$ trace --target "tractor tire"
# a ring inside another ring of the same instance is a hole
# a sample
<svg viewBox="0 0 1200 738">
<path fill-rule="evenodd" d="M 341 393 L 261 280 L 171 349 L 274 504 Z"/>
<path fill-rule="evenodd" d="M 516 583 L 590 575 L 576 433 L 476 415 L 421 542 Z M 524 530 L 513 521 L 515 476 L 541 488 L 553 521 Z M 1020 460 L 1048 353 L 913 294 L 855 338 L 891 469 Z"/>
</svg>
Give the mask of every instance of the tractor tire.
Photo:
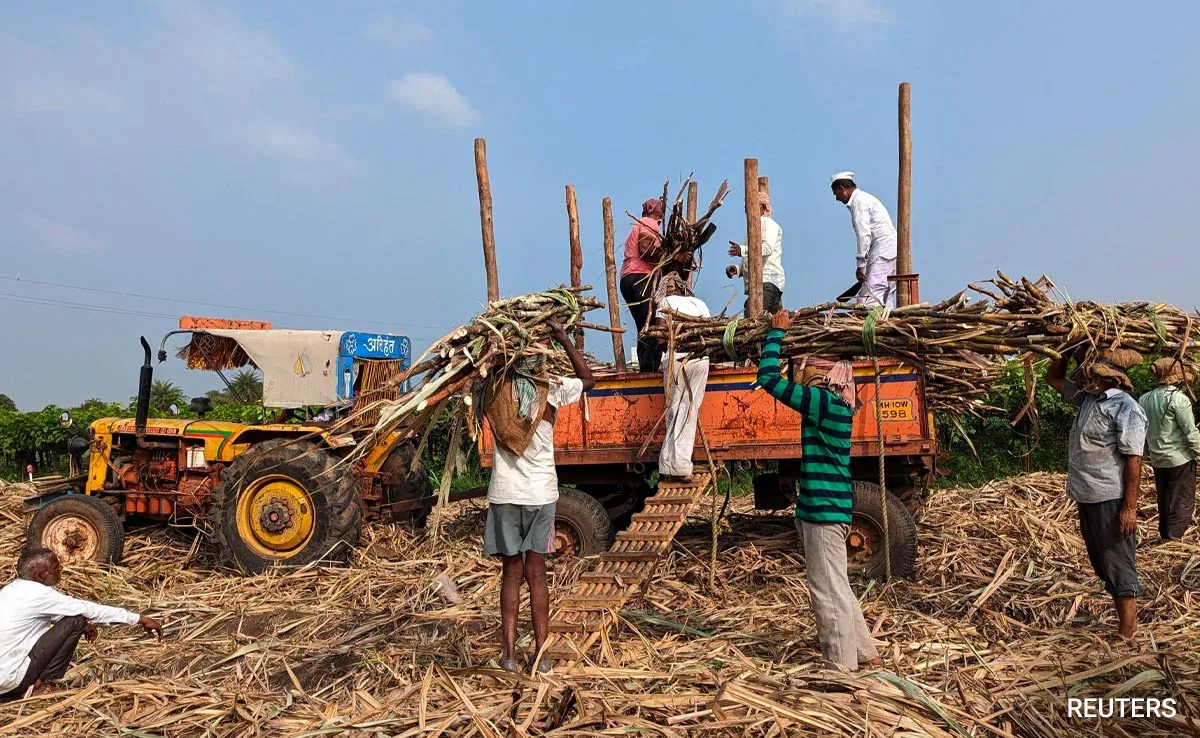
<svg viewBox="0 0 1200 738">
<path fill-rule="evenodd" d="M 249 575 L 263 572 L 274 566 L 301 566 L 318 561 L 343 561 L 360 538 L 363 513 L 360 488 L 349 465 L 337 466 L 338 459 L 315 443 L 284 438 L 264 441 L 235 459 L 223 473 L 213 493 L 210 515 L 213 537 L 222 561 Z"/>
<path fill-rule="evenodd" d="M 602 553 L 611 546 L 615 538 L 614 526 L 606 510 L 598 500 L 585 492 L 570 488 L 561 488 L 555 511 L 555 557 L 582 556 L 593 556 Z"/>
<path fill-rule="evenodd" d="M 385 503 L 399 503 L 434 496 L 433 487 L 425 468 L 417 454 L 417 447 L 415 443 L 405 443 L 393 449 L 379 469 L 385 475 L 389 481 L 384 488 Z M 427 508 L 392 513 L 392 519 L 398 522 L 412 522 L 419 526 L 423 526 L 432 509 L 432 505 Z"/>
<path fill-rule="evenodd" d="M 123 553 L 124 532 L 122 524 L 112 506 L 98 498 L 81 494 L 69 494 L 53 499 L 37 510 L 28 528 L 27 537 L 28 545 L 47 548 L 55 552 L 64 564 L 72 561 L 89 560 L 102 564 L 119 564 Z"/>
<path fill-rule="evenodd" d="M 847 542 L 848 566 L 850 572 L 870 578 L 882 579 L 886 577 L 886 561 L 884 557 L 883 532 L 884 511 L 878 484 L 855 480 L 853 484 L 853 520 Z M 893 577 L 909 577 L 914 571 L 917 555 L 917 533 L 916 524 L 910 512 L 899 498 L 888 491 L 886 498 L 888 533 L 891 561 L 891 573 Z"/>
</svg>

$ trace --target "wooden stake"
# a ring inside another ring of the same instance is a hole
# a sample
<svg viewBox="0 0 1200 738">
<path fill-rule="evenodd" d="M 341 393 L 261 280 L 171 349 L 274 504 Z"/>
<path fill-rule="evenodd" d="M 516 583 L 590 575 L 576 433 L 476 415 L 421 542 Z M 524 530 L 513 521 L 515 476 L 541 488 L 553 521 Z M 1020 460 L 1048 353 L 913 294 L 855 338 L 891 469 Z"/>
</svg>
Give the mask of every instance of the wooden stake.
<svg viewBox="0 0 1200 738">
<path fill-rule="evenodd" d="M 763 312 L 763 268 L 761 248 L 761 214 L 758 199 L 758 159 L 748 158 L 744 162 L 745 194 L 745 210 L 747 222 L 747 241 L 746 239 L 748 278 L 748 317 L 756 317 Z"/>
<path fill-rule="evenodd" d="M 765 176 L 758 176 L 758 188 L 760 193 L 765 193 L 769 196 L 770 192 L 769 183 L 769 177 Z"/>
<path fill-rule="evenodd" d="M 499 300 L 500 296 L 498 280 L 493 221 L 493 207 L 486 156 L 486 141 L 482 138 L 475 138 L 474 148 L 480 210 L 482 241 L 487 282 L 488 303 Z"/>
<path fill-rule="evenodd" d="M 618 298 L 617 275 L 615 257 L 614 230 L 611 198 L 603 198 L 604 252 L 610 326 L 614 329 L 621 329 L 620 303 Z M 618 373 L 627 371 L 624 347 L 622 340 L 622 333 L 615 331 L 612 335 L 614 359 Z"/>
<path fill-rule="evenodd" d="M 899 158 L 897 212 L 897 275 L 911 275 L 913 270 L 911 248 L 911 173 L 912 155 L 910 109 L 910 83 L 904 82 L 899 85 L 898 114 L 899 140 Z M 911 304 L 911 294 L 909 282 L 898 282 L 897 305 L 901 307 Z"/>
<path fill-rule="evenodd" d="M 688 185 L 686 204 L 686 220 L 690 223 L 694 223 L 697 217 L 698 201 L 698 183 L 693 180 Z M 695 272 L 690 268 L 687 273 L 687 283 L 689 288 L 694 287 Z"/>
<path fill-rule="evenodd" d="M 574 185 L 566 185 L 565 191 L 566 203 L 569 225 L 570 257 L 570 286 L 575 287 L 581 286 L 581 276 L 583 260 L 580 238 L 580 230 L 575 189 Z M 582 329 L 575 329 L 575 346 L 582 352 L 584 348 L 584 335 Z"/>
</svg>

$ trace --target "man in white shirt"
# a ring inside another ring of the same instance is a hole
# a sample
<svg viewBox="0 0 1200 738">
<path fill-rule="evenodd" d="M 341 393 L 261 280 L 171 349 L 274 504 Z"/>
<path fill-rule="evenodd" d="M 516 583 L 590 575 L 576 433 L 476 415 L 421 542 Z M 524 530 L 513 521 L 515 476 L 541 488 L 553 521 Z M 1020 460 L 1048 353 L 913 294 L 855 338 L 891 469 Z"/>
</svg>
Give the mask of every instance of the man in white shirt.
<svg viewBox="0 0 1200 738">
<path fill-rule="evenodd" d="M 864 191 L 859 190 L 853 180 L 855 172 L 845 171 L 833 174 L 831 188 L 836 199 L 846 205 L 851 214 L 852 224 L 857 240 L 856 267 L 856 281 L 863 283 L 856 301 L 862 305 L 895 307 L 894 283 L 887 278 L 896 274 L 896 231 L 889 214 L 879 199 Z"/>
<path fill-rule="evenodd" d="M 759 197 L 761 216 L 761 248 L 763 264 L 763 306 L 767 313 L 772 315 L 783 308 L 782 296 L 785 285 L 785 278 L 782 262 L 782 229 L 773 218 L 769 198 L 766 193 L 760 192 Z M 746 246 L 730 241 L 729 255 L 742 258 L 740 265 L 729 265 L 726 270 L 727 277 L 732 278 L 740 274 L 744 280 L 745 293 L 749 295 L 749 276 Z M 749 314 L 749 304 L 748 299 L 745 306 L 745 317 L 756 317 Z"/>
<path fill-rule="evenodd" d="M 693 470 L 693 455 L 697 425 L 709 371 L 709 361 L 707 357 L 694 358 L 684 354 L 669 355 L 664 352 L 662 361 L 665 391 L 665 435 L 659 458 L 660 480 L 690 482 Z M 710 318 L 710 311 L 706 304 L 694 295 L 679 274 L 667 273 L 661 280 L 656 296 L 656 324 L 667 325 L 670 318 L 666 311 L 694 317 Z M 668 350 L 669 344 L 663 342 L 664 351 Z"/>
<path fill-rule="evenodd" d="M 97 633 L 93 623 L 138 625 L 161 638 L 161 626 L 147 616 L 70 597 L 53 589 L 61 581 L 62 567 L 57 555 L 49 549 L 35 547 L 25 550 L 19 557 L 17 566 L 18 578 L 0 590 L 0 700 L 10 700 L 49 690 L 65 675 L 80 637 L 94 639 Z"/>
<path fill-rule="evenodd" d="M 590 368 L 561 325 L 549 323 L 552 337 L 564 348 L 577 377 L 518 375 L 511 384 L 519 409 L 538 418 L 534 432 L 524 448 L 504 448 L 499 432 L 487 497 L 489 504 L 484 539 L 484 554 L 502 558 L 501 606 L 501 668 L 510 671 L 520 671 L 516 656 L 517 631 L 522 579 L 528 584 L 536 655 L 540 653 L 548 635 L 549 599 L 545 565 L 546 556 L 554 552 L 554 524 L 556 504 L 559 494 L 553 447 L 554 425 L 559 408 L 578 402 L 596 384 Z M 551 672 L 551 661 L 543 659 L 535 666 L 540 674 Z M 508 395 L 499 395 L 489 402 L 509 402 Z M 489 408 L 489 419 L 495 425 L 494 416 Z M 528 391 L 518 388 L 522 382 L 528 387 Z"/>
</svg>

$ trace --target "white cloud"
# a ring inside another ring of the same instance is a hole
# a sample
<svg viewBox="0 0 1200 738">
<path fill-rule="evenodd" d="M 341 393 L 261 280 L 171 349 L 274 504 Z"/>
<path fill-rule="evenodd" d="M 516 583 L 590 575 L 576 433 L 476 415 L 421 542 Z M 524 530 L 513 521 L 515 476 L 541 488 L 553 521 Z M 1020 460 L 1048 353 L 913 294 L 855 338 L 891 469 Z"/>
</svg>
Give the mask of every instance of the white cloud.
<svg viewBox="0 0 1200 738">
<path fill-rule="evenodd" d="M 837 31 L 848 31 L 865 26 L 883 26 L 892 25 L 895 21 L 893 14 L 888 10 L 889 0 L 776 0 L 776 4 L 784 14 L 798 18 L 819 18 L 829 20 Z"/>
<path fill-rule="evenodd" d="M 255 154 L 277 161 L 280 166 L 280 174 L 285 180 L 305 186 L 316 187 L 325 184 L 331 179 L 356 172 L 361 165 L 336 144 L 309 131 L 278 122 L 262 122 L 250 126 L 244 131 L 243 142 Z"/>
<path fill-rule="evenodd" d="M 391 83 L 388 90 L 391 98 L 405 107 L 433 117 L 455 126 L 467 126 L 479 120 L 480 115 L 444 75 L 422 72 L 406 73 L 402 78 Z"/>
<path fill-rule="evenodd" d="M 80 228 L 30 213 L 22 214 L 21 219 L 32 234 L 40 240 L 44 248 L 55 253 L 76 255 L 96 253 L 102 250 L 102 244 L 96 237 Z"/>
<path fill-rule="evenodd" d="M 432 29 L 420 21 L 399 18 L 390 14 L 375 17 L 363 24 L 360 30 L 364 38 L 373 42 L 408 49 L 421 48 L 433 43 L 435 35 Z"/>
</svg>

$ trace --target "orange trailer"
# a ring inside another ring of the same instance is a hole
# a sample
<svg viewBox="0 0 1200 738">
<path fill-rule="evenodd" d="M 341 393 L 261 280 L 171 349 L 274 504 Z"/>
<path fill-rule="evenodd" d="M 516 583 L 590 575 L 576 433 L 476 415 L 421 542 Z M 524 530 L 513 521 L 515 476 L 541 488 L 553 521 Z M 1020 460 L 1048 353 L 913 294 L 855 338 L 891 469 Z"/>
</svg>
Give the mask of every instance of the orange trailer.
<svg viewBox="0 0 1200 738">
<path fill-rule="evenodd" d="M 661 374 L 623 373 L 597 376 L 597 386 L 587 394 L 585 402 L 561 409 L 555 426 L 555 451 L 560 483 L 575 487 L 562 489 L 557 520 L 560 551 L 595 554 L 608 546 L 615 532 L 652 492 L 649 477 L 655 469 L 663 436 L 664 386 Z M 852 569 L 872 575 L 884 572 L 883 515 L 887 516 L 893 575 L 907 575 L 916 561 L 915 524 L 905 502 L 915 507 L 932 478 L 937 447 L 931 414 L 925 409 L 923 377 L 914 370 L 895 361 L 880 361 L 878 386 L 873 362 L 857 362 L 855 373 L 860 406 L 852 430 L 852 473 L 855 480 L 855 520 L 848 543 Z M 801 416 L 757 387 L 754 367 L 712 366 L 702 407 L 695 462 L 757 469 L 754 480 L 756 508 L 765 509 L 791 508 L 801 451 Z M 493 439 L 486 422 L 478 443 L 484 467 L 492 466 Z M 881 434 L 887 487 L 886 503 L 881 497 L 878 486 Z M 880 403 L 876 417 L 877 385 Z"/>
</svg>

